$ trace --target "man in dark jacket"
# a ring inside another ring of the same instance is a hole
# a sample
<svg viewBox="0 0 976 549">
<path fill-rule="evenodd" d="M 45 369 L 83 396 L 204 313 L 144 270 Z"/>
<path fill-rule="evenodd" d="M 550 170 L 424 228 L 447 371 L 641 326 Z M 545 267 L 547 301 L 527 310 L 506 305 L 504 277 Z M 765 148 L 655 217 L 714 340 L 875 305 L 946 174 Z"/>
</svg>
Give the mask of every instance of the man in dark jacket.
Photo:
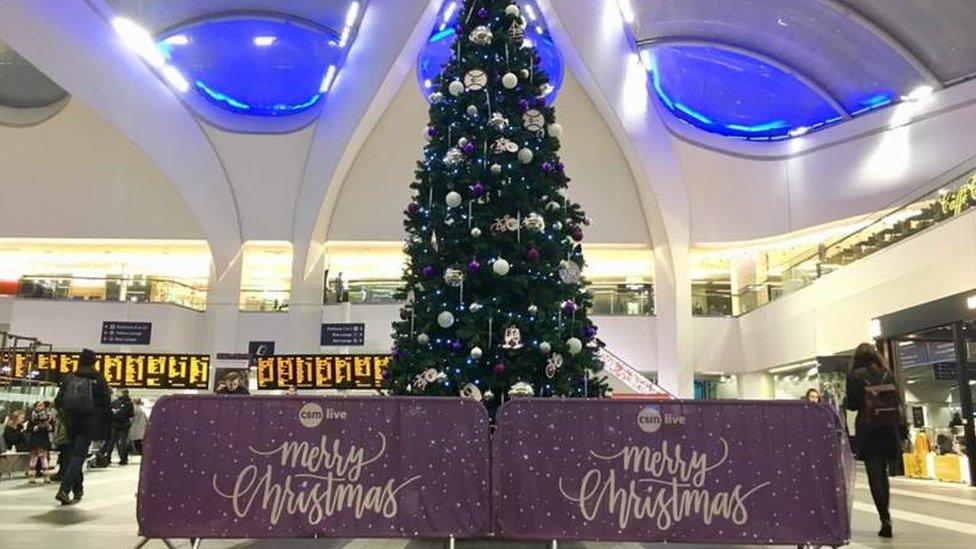
<svg viewBox="0 0 976 549">
<path fill-rule="evenodd" d="M 134 406 L 127 389 L 123 389 L 120 396 L 111 403 L 112 422 L 110 435 L 100 450 L 101 460 L 106 466 L 110 463 L 112 450 L 117 447 L 120 461 L 118 465 L 127 465 L 128 453 L 128 435 L 134 415 Z"/>
<path fill-rule="evenodd" d="M 63 506 L 78 502 L 83 497 L 83 465 L 93 438 L 104 432 L 106 415 L 110 413 L 110 389 L 103 375 L 94 369 L 96 358 L 94 351 L 86 349 L 81 352 L 78 369 L 75 373 L 67 375 L 61 384 L 55 402 L 58 408 L 62 412 L 68 439 L 69 460 L 64 472 L 59 489 L 55 497 Z M 69 493 L 73 493 L 73 499 L 69 498 Z"/>
</svg>

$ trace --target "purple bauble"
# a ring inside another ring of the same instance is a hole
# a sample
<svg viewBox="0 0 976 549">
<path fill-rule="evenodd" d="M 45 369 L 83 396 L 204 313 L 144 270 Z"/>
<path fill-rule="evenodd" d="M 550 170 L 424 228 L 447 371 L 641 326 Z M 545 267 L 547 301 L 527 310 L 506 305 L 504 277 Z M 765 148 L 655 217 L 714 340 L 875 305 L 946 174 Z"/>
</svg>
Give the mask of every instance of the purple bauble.
<svg viewBox="0 0 976 549">
<path fill-rule="evenodd" d="M 475 145 L 470 142 L 466 142 L 462 147 L 463 152 L 470 155 L 471 154 L 475 151 Z"/>
<path fill-rule="evenodd" d="M 414 214 L 418 212 L 420 208 L 419 204 L 415 202 L 411 202 L 407 207 L 407 211 L 412 214 Z"/>
<path fill-rule="evenodd" d="M 483 7 L 478 10 L 477 14 L 480 19 L 486 19 L 489 15 L 489 11 L 485 8 Z"/>
<path fill-rule="evenodd" d="M 560 161 L 557 165 L 557 167 L 558 171 L 563 172 L 565 169 L 565 164 L 561 162 Z"/>
<path fill-rule="evenodd" d="M 554 167 L 549 161 L 543 163 L 541 167 L 543 171 L 548 173 L 553 171 Z"/>
<path fill-rule="evenodd" d="M 525 99 L 524 98 L 519 100 L 519 107 L 520 111 L 524 113 L 525 112 L 529 109 L 529 102 Z"/>
<path fill-rule="evenodd" d="M 534 247 L 532 247 L 526 252 L 526 256 L 529 261 L 533 262 L 537 262 L 540 258 L 540 254 L 538 250 Z"/>
<path fill-rule="evenodd" d="M 568 301 L 564 303 L 563 307 L 563 311 L 567 314 L 571 314 L 575 312 L 576 308 L 576 307 L 575 303 L 571 301 Z"/>
<path fill-rule="evenodd" d="M 435 277 L 437 273 L 436 268 L 430 265 L 423 267 L 421 272 L 422 276 L 427 279 L 431 279 Z"/>
<path fill-rule="evenodd" d="M 402 355 L 401 351 L 397 348 L 393 348 L 392 353 L 392 357 L 394 361 L 399 361 L 402 356 Z"/>
<path fill-rule="evenodd" d="M 439 133 L 436 127 L 432 126 L 428 126 L 427 133 L 428 136 L 432 137 L 436 137 Z"/>
<path fill-rule="evenodd" d="M 471 188 L 472 196 L 476 198 L 479 198 L 484 195 L 485 189 L 484 185 L 478 180 Z"/>
<path fill-rule="evenodd" d="M 467 268 L 469 275 L 475 275 L 480 272 L 481 264 L 474 258 L 469 264 Z"/>
<path fill-rule="evenodd" d="M 596 335 L 598 330 L 596 326 L 592 325 L 588 325 L 584 330 L 584 335 L 588 338 L 592 338 Z"/>
<path fill-rule="evenodd" d="M 463 349 L 463 344 L 459 339 L 458 341 L 457 339 L 452 342 L 451 346 L 454 351 L 459 351 Z"/>
<path fill-rule="evenodd" d="M 502 362 L 500 362 L 495 365 L 493 369 L 494 372 L 497 376 L 501 376 L 505 374 L 506 368 L 505 364 Z"/>
<path fill-rule="evenodd" d="M 545 99 L 543 98 L 536 98 L 535 100 L 535 104 L 536 108 L 541 109 L 545 108 L 546 104 L 545 103 Z"/>
<path fill-rule="evenodd" d="M 584 236 L 583 231 L 580 227 L 577 227 L 572 230 L 571 236 L 573 240 L 578 242 L 583 240 Z"/>
</svg>

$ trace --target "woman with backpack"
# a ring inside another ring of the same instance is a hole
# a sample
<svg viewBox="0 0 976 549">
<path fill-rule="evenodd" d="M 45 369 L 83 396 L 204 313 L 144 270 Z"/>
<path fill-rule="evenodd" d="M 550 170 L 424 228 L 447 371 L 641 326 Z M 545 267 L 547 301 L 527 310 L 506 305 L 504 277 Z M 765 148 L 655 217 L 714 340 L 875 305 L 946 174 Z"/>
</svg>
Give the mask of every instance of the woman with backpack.
<svg viewBox="0 0 976 549">
<path fill-rule="evenodd" d="M 892 527 L 889 509 L 890 491 L 888 472 L 888 463 L 901 457 L 901 442 L 905 434 L 901 397 L 894 375 L 885 360 L 871 343 L 862 343 L 855 350 L 851 363 L 851 370 L 847 376 L 846 409 L 857 412 L 854 439 L 854 451 L 858 459 L 864 462 L 872 496 L 881 521 L 880 537 L 892 538 Z"/>
</svg>

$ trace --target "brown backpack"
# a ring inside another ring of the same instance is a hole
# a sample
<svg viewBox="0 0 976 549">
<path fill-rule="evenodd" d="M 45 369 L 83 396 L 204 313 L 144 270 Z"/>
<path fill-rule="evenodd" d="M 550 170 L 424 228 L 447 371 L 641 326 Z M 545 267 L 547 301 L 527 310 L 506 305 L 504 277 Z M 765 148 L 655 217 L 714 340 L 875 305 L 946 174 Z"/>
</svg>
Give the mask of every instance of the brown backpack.
<svg viewBox="0 0 976 549">
<path fill-rule="evenodd" d="M 886 371 L 879 383 L 873 383 L 867 379 L 864 394 L 864 406 L 863 413 L 865 425 L 869 427 L 896 427 L 902 423 L 902 414 L 900 394 L 896 385 L 890 373 Z"/>
</svg>

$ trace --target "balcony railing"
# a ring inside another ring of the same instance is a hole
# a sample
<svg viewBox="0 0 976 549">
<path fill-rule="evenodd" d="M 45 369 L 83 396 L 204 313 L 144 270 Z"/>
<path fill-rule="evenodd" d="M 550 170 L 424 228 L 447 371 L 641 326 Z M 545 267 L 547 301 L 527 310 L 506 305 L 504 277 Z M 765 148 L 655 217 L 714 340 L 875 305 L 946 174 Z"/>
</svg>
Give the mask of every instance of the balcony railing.
<svg viewBox="0 0 976 549">
<path fill-rule="evenodd" d="M 242 289 L 240 295 L 239 310 L 246 312 L 288 312 L 290 301 L 290 289 L 280 289 Z"/>
<path fill-rule="evenodd" d="M 151 303 L 167 303 L 202 311 L 206 309 L 207 299 L 207 287 L 197 286 L 176 280 L 141 276 L 120 276 L 90 277 L 67 275 L 25 275 L 19 279 L 16 294 L 19 298 L 61 300 Z"/>
</svg>

